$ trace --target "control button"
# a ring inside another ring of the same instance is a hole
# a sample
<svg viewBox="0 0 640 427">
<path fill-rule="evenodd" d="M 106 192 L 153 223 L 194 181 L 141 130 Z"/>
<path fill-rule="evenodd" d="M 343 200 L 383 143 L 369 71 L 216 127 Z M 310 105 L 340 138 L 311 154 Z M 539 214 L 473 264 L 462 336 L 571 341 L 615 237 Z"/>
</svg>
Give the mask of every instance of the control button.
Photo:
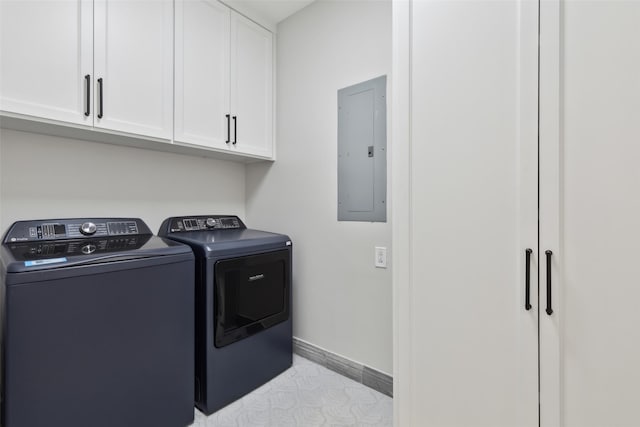
<svg viewBox="0 0 640 427">
<path fill-rule="evenodd" d="M 82 253 L 86 255 L 87 255 L 91 254 L 97 250 L 96 246 L 92 244 L 87 244 L 81 248 Z"/>
<path fill-rule="evenodd" d="M 84 222 L 80 227 L 80 232 L 84 235 L 92 235 L 96 232 L 97 228 L 95 224 L 91 222 Z"/>
<path fill-rule="evenodd" d="M 210 227 L 215 227 L 216 223 L 216 220 L 213 218 L 207 218 L 206 223 L 207 226 Z"/>
</svg>

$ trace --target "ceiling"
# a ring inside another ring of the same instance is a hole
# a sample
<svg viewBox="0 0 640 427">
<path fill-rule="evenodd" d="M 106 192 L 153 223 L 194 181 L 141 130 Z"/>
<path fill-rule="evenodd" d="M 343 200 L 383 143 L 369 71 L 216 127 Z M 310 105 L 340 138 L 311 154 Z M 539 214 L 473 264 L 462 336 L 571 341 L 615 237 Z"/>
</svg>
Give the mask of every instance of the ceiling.
<svg viewBox="0 0 640 427">
<path fill-rule="evenodd" d="M 285 19 L 313 2 L 315 0 L 228 0 L 227 3 L 231 3 L 244 9 L 248 9 L 254 11 L 269 21 L 275 24 Z"/>
</svg>

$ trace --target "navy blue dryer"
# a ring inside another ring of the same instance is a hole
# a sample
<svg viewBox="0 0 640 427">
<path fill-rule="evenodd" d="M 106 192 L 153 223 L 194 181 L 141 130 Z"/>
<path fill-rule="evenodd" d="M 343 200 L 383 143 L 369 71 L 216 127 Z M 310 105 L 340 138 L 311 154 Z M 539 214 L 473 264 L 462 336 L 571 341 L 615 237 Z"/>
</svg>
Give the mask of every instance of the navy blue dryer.
<svg viewBox="0 0 640 427">
<path fill-rule="evenodd" d="M 291 276 L 292 245 L 289 236 L 248 229 L 237 216 L 205 216 L 174 217 L 163 221 L 158 235 L 190 245 L 196 257 L 196 362 L 195 366 L 196 384 L 196 406 L 207 415 L 212 413 L 265 383 L 292 365 Z"/>
</svg>

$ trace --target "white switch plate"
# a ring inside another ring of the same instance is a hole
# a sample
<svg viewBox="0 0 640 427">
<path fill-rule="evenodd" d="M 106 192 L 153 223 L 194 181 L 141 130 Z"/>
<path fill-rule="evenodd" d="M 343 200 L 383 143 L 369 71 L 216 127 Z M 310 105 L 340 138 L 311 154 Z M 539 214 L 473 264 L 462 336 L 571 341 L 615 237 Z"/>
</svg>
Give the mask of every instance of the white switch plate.
<svg viewBox="0 0 640 427">
<path fill-rule="evenodd" d="M 375 247 L 375 267 L 380 268 L 386 268 L 387 266 L 387 248 L 385 247 Z"/>
</svg>

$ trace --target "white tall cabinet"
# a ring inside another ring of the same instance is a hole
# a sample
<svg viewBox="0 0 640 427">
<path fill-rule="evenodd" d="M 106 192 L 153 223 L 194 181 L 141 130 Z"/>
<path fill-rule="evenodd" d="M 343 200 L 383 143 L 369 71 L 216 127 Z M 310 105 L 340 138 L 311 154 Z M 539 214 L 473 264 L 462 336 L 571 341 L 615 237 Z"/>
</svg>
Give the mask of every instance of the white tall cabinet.
<svg viewBox="0 0 640 427">
<path fill-rule="evenodd" d="M 394 4 L 395 55 L 394 84 L 394 144 L 411 137 L 408 150 L 394 148 L 394 270 L 396 286 L 397 344 L 394 395 L 399 426 L 531 427 L 538 426 L 537 283 L 537 180 L 533 174 L 537 169 L 537 5 L 523 1 L 417 1 Z M 525 309 L 525 251 L 532 248 L 530 297 L 531 309 Z"/>
<path fill-rule="evenodd" d="M 640 370 L 640 312 L 636 306 L 640 296 L 637 267 L 640 256 L 640 197 L 638 189 L 640 182 L 640 34 L 640 3 L 635 1 L 542 1 L 541 5 L 540 108 L 540 245 L 542 250 L 552 250 L 551 276 L 552 316 L 541 313 L 540 331 L 541 407 L 541 426 L 567 427 L 640 426 L 639 398 Z M 546 267 L 541 270 L 541 305 L 547 303 Z"/>
<path fill-rule="evenodd" d="M 637 386 L 640 382 L 640 341 L 637 330 L 640 314 L 635 305 L 640 293 L 634 269 L 639 258 L 640 168 L 639 74 L 640 3 L 600 1 L 513 1 L 505 2 L 481 1 L 394 1 L 394 177 L 394 296 L 396 327 L 394 393 L 396 424 L 404 426 L 455 426 L 630 427 L 640 425 Z"/>
</svg>

